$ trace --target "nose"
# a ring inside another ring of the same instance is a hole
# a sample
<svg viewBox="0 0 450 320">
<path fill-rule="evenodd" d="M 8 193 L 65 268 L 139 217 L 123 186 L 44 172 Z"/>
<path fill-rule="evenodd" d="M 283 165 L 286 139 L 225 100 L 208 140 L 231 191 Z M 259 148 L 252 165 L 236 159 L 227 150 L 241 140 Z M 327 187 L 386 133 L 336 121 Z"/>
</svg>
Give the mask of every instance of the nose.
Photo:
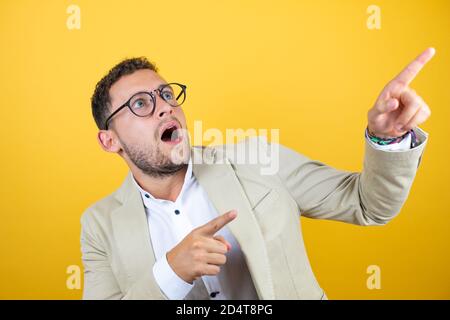
<svg viewBox="0 0 450 320">
<path fill-rule="evenodd" d="M 155 113 L 156 117 L 162 119 L 173 114 L 173 107 L 169 105 L 166 101 L 159 96 L 159 94 L 156 94 L 156 109 Z"/>
</svg>

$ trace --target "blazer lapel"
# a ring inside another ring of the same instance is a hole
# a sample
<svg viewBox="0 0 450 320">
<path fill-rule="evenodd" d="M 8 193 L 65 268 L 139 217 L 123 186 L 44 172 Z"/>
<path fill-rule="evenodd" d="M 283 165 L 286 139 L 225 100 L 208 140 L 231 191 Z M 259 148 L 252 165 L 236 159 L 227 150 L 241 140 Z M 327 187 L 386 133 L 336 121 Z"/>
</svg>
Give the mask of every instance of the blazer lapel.
<svg viewBox="0 0 450 320">
<path fill-rule="evenodd" d="M 152 267 L 156 260 L 152 245 L 145 211 L 139 191 L 133 183 L 131 171 L 129 172 L 123 184 L 117 193 L 116 198 L 122 202 L 122 206 L 115 210 L 112 214 L 112 226 L 115 238 L 115 245 L 118 250 L 121 262 L 125 270 L 128 284 L 132 284 L 139 280 L 142 275 L 152 269 Z M 152 283 L 153 288 L 152 292 L 156 298 L 164 299 L 160 292 L 159 288 Z"/>
<path fill-rule="evenodd" d="M 236 209 L 238 213 L 237 218 L 227 225 L 227 226 L 238 242 L 243 252 L 259 298 L 265 300 L 270 299 L 274 299 L 274 290 L 265 243 L 259 226 L 252 212 L 251 207 L 229 161 L 224 155 L 219 153 L 216 149 L 202 149 L 194 146 L 193 151 L 193 172 L 200 184 L 205 190 L 219 214 L 222 214 L 232 209 Z"/>
</svg>

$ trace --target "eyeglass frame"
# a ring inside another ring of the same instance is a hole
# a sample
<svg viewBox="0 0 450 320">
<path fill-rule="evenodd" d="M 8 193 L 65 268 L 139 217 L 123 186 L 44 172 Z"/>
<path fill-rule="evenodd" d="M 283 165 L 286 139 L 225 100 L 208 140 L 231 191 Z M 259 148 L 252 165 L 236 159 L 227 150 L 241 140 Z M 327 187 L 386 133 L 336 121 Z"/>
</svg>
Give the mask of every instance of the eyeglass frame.
<svg viewBox="0 0 450 320">
<path fill-rule="evenodd" d="M 184 101 L 176 106 L 169 105 L 172 107 L 177 107 L 184 103 L 186 99 L 186 90 L 187 86 L 180 83 L 172 82 L 170 83 L 162 84 L 157 88 L 151 91 L 140 91 L 135 93 L 122 105 L 113 112 L 105 121 L 105 130 L 108 130 L 108 124 L 111 119 L 115 115 L 124 108 L 128 107 L 131 112 L 136 116 L 141 117 L 145 117 L 149 116 L 153 114 L 156 108 L 156 98 L 153 92 L 157 92 L 161 99 L 167 102 L 161 95 L 162 89 L 173 84 L 180 86 L 183 89 L 175 100 L 179 98 L 181 94 L 185 95 Z M 137 95 L 143 93 L 149 94 L 151 98 L 153 103 L 153 107 L 150 113 L 144 116 L 139 115 L 135 113 L 132 109 L 130 105 L 131 100 Z"/>
</svg>

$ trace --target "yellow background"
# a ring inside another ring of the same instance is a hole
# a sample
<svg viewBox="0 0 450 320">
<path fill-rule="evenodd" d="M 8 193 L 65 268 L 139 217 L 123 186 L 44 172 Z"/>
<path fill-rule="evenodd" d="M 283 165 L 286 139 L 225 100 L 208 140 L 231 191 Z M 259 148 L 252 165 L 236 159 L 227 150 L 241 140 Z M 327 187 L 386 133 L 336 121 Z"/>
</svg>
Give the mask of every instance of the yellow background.
<svg viewBox="0 0 450 320">
<path fill-rule="evenodd" d="M 305 242 L 318 280 L 331 299 L 450 298 L 450 226 L 449 205 L 450 77 L 450 2 L 446 0 L 347 1 L 237 1 L 133 1 L 33 1 L 1 0 L 0 5 L 1 174 L 0 271 L 0 298 L 79 299 L 82 291 L 66 289 L 67 265 L 81 265 L 79 241 L 80 215 L 89 205 L 115 190 L 121 183 L 127 171 L 125 164 L 119 157 L 103 152 L 96 142 L 96 128 L 90 112 L 90 97 L 96 83 L 108 69 L 125 57 L 144 55 L 156 63 L 165 79 L 188 84 L 188 99 L 184 106 L 191 131 L 195 120 L 203 120 L 203 128 L 280 128 L 280 142 L 310 157 L 341 169 L 358 170 L 362 167 L 364 133 L 367 112 L 385 84 L 427 46 L 434 46 L 438 53 L 413 83 L 413 87 L 429 104 L 433 114 L 421 127 L 430 134 L 430 139 L 408 200 L 399 216 L 386 226 L 366 228 L 326 221 L 303 220 Z M 368 291 L 366 268 L 370 265 L 380 265 L 382 289 Z M 381 31 L 366 28 L 367 7 L 373 4 L 381 7 Z M 68 30 L 66 9 L 72 3 L 81 8 L 81 30 Z"/>
</svg>

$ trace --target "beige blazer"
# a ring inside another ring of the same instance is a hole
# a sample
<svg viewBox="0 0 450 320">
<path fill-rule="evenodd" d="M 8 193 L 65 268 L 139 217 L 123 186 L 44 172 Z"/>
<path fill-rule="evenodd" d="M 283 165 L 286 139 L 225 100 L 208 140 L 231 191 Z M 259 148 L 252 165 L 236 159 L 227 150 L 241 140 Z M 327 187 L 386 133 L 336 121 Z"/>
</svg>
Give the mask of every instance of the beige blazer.
<svg viewBox="0 0 450 320">
<path fill-rule="evenodd" d="M 262 146 L 271 147 L 263 138 L 250 138 L 236 145 L 226 145 L 214 147 L 192 147 L 193 160 L 203 158 L 203 163 L 193 163 L 193 172 L 219 213 L 234 209 L 238 209 L 238 217 L 227 226 L 239 243 L 244 253 L 259 299 L 322 299 L 326 298 L 312 271 L 304 246 L 299 215 L 310 218 L 335 220 L 364 226 L 373 225 L 384 225 L 398 214 L 407 198 L 429 135 L 419 128 L 415 130 L 421 143 L 418 147 L 407 151 L 391 152 L 376 150 L 366 141 L 363 172 L 350 172 L 335 169 L 321 162 L 313 160 L 280 145 L 278 154 L 270 156 L 270 161 L 279 160 L 279 170 L 274 174 L 262 175 L 260 164 L 247 164 L 235 159 L 236 148 L 245 148 L 251 153 Z M 140 194 L 133 183 L 130 172 L 121 187 L 112 194 L 90 206 L 82 216 L 81 246 L 84 269 L 84 299 L 168 299 L 158 287 L 151 270 L 155 259 L 144 208 Z"/>
</svg>

